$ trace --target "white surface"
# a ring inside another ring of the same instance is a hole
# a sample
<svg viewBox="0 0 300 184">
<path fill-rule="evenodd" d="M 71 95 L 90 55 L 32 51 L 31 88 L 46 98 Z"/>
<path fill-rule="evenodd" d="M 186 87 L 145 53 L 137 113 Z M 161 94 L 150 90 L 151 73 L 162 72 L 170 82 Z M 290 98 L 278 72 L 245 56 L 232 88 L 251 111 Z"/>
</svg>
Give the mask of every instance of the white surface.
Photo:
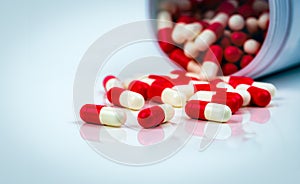
<svg viewBox="0 0 300 184">
<path fill-rule="evenodd" d="M 1 148 L 0 157 L 0 183 L 151 183 L 255 183 L 299 183 L 300 166 L 299 161 L 300 142 L 299 105 L 299 94 L 300 86 L 298 78 L 300 74 L 300 67 L 264 80 L 275 84 L 279 89 L 278 94 L 269 108 L 271 118 L 264 124 L 246 121 L 244 129 L 249 133 L 238 132 L 239 126 L 230 129 L 224 125 L 224 132 L 204 151 L 199 153 L 200 138 L 196 135 L 187 143 L 183 149 L 168 159 L 153 165 L 137 167 L 118 164 L 98 155 L 81 137 L 78 126 L 75 122 L 72 104 L 72 86 L 77 65 L 86 50 L 98 37 L 112 28 L 121 24 L 136 20 L 142 20 L 145 15 L 143 1 L 130 1 L 131 9 L 125 9 L 121 3 L 106 1 L 104 5 L 99 1 L 49 1 L 45 2 L 33 1 L 1 2 L 0 10 L 1 32 L 0 54 L 1 68 L 1 105 L 0 144 Z M 228 136 L 235 129 L 238 135 Z M 149 47 L 147 51 L 155 48 Z"/>
</svg>

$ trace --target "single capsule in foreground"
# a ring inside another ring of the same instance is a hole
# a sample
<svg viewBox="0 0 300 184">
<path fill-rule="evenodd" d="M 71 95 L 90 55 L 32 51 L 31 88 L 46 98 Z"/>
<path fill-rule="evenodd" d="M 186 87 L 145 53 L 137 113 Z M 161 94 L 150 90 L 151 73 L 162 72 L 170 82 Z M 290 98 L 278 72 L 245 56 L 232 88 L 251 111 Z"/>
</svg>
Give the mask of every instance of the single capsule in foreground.
<svg viewBox="0 0 300 184">
<path fill-rule="evenodd" d="M 191 100 L 190 102 L 189 100 L 185 107 L 185 111 L 187 115 L 188 116 L 193 119 L 207 120 L 219 122 L 226 122 L 230 119 L 232 115 L 232 111 L 230 109 L 227 105 L 220 104 L 207 102 L 198 100 Z"/>
<path fill-rule="evenodd" d="M 113 107 L 108 107 L 104 105 L 85 104 L 80 110 L 80 115 L 81 119 L 87 123 L 112 126 L 117 127 L 118 127 L 125 123 L 127 118 L 125 113 L 122 109 L 118 109 Z"/>
</svg>

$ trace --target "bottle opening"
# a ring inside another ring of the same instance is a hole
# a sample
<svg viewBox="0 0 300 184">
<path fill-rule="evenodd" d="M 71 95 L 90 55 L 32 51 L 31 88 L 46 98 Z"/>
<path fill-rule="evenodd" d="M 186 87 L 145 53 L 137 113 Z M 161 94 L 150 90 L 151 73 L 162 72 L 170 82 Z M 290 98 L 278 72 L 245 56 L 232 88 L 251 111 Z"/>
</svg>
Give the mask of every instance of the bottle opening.
<svg viewBox="0 0 300 184">
<path fill-rule="evenodd" d="M 269 28 L 270 17 L 269 2 L 265 0 L 160 0 L 151 5 L 152 1 L 150 3 L 150 13 L 156 12 L 151 17 L 157 19 L 157 36 L 159 41 L 159 45 L 162 51 L 169 56 L 170 60 L 179 65 L 189 72 L 197 73 L 198 71 L 205 72 L 205 77 L 212 78 L 218 75 L 234 75 L 239 74 L 248 75 L 244 72 L 239 72 L 250 66 L 253 70 L 253 62 L 260 51 L 266 39 Z"/>
</svg>

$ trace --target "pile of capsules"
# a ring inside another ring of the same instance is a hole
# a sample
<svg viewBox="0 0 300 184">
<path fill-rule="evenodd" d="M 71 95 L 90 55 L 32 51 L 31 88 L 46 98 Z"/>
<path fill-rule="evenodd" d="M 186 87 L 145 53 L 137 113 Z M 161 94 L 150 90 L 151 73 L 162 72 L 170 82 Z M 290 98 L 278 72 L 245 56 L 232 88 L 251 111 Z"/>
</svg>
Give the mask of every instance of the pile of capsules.
<svg viewBox="0 0 300 184">
<path fill-rule="evenodd" d="M 266 36 L 269 24 L 269 9 L 268 2 L 264 0 L 165 0 L 159 2 L 157 18 L 158 22 L 157 29 L 158 40 L 161 48 L 175 64 L 179 65 L 187 71 L 199 74 L 203 78 L 210 80 L 217 76 L 221 72 L 225 75 L 229 75 L 234 73 L 248 65 L 253 59 L 259 51 Z"/>
<path fill-rule="evenodd" d="M 173 70 L 170 74 L 164 75 L 145 75 L 136 79 L 129 81 L 125 83 L 120 81 L 117 77 L 110 75 L 105 77 L 103 81 L 103 85 L 106 92 L 106 96 L 110 104 L 102 105 L 87 104 L 82 107 L 80 111 L 80 116 L 82 120 L 88 123 L 120 127 L 126 122 L 126 112 L 124 108 L 138 112 L 137 121 L 142 128 L 153 128 L 169 121 L 174 117 L 175 113 L 174 108 L 183 108 L 187 117 L 192 119 L 213 121 L 218 122 L 225 122 L 229 121 L 232 115 L 244 106 L 266 107 L 270 103 L 272 98 L 275 94 L 276 90 L 275 86 L 269 83 L 259 82 L 255 82 L 252 78 L 235 76 L 221 76 L 209 81 L 203 81 L 196 74 L 180 70 Z"/>
</svg>

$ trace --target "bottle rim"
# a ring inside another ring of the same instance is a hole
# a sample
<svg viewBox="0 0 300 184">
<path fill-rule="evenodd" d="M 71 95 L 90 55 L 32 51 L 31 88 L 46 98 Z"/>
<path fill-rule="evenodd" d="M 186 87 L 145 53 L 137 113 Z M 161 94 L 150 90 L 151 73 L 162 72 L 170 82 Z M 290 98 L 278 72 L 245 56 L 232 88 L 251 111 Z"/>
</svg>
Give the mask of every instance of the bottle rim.
<svg viewBox="0 0 300 184">
<path fill-rule="evenodd" d="M 291 16 L 290 11 L 291 13 L 290 1 L 274 0 L 269 0 L 269 6 L 270 18 L 268 31 L 265 39 L 258 54 L 254 57 L 253 61 L 244 68 L 231 75 L 247 76 L 255 78 L 268 74 L 264 72 L 271 65 L 275 63 L 277 57 L 278 57 L 285 46 L 290 28 L 290 22 L 289 20 Z"/>
</svg>

